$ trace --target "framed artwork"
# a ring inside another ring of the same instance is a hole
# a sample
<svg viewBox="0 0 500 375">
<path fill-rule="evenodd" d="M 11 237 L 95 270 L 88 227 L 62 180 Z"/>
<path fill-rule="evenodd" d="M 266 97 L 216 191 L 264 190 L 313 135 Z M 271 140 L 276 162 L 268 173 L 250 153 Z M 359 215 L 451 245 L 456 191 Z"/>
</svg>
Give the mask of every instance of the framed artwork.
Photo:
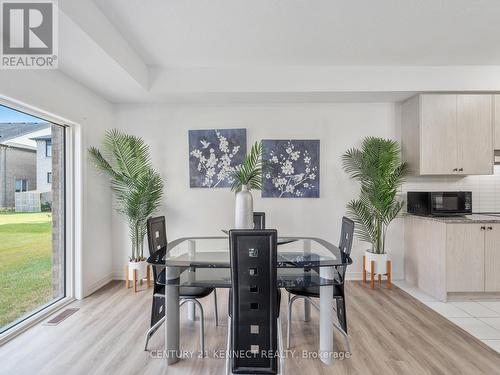
<svg viewBox="0 0 500 375">
<path fill-rule="evenodd" d="M 208 130 L 189 130 L 189 157 L 190 179 L 190 187 L 201 188 L 223 188 L 230 187 L 233 181 L 230 174 L 236 167 L 242 163 L 246 154 L 246 129 L 212 129 Z"/>
<path fill-rule="evenodd" d="M 291 198 L 318 198 L 320 191 L 320 140 L 263 140 L 263 159 L 268 163 L 268 169 L 263 175 L 262 197 Z"/>
</svg>

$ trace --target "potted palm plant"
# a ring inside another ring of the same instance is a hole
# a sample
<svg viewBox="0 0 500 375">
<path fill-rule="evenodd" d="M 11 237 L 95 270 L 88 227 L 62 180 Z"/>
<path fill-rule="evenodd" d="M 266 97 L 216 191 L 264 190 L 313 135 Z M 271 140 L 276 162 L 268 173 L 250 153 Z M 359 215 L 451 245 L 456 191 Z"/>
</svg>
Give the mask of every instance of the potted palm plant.
<svg viewBox="0 0 500 375">
<path fill-rule="evenodd" d="M 409 171 L 407 163 L 401 161 L 400 145 L 397 141 L 373 137 L 366 137 L 363 141 L 361 149 L 351 148 L 342 157 L 344 171 L 361 184 L 359 199 L 351 200 L 347 205 L 348 215 L 356 224 L 356 234 L 360 240 L 371 244 L 371 249 L 365 252 L 367 272 L 371 272 L 368 267 L 373 259 L 375 263 L 375 274 L 386 274 L 387 255 L 385 247 L 387 230 L 392 221 L 397 217 L 404 203 L 397 200 L 397 192 Z"/>
<path fill-rule="evenodd" d="M 149 217 L 157 210 L 161 203 L 163 194 L 163 182 L 161 176 L 152 167 L 149 148 L 141 138 L 123 133 L 116 129 L 106 131 L 102 145 L 102 151 L 95 147 L 89 148 L 89 154 L 96 168 L 108 176 L 110 180 L 115 199 L 115 210 L 127 220 L 131 245 L 131 250 L 128 267 L 129 279 L 133 278 L 132 274 L 135 269 L 139 280 L 146 277 L 147 264 L 144 255 L 144 240 L 147 230 L 146 224 Z"/>
<path fill-rule="evenodd" d="M 262 174 L 263 166 L 262 157 L 263 149 L 262 142 L 255 142 L 250 151 L 245 158 L 242 164 L 235 168 L 231 173 L 231 177 L 233 181 L 231 190 L 236 192 L 235 201 L 235 229 L 254 229 L 253 218 L 253 200 L 250 190 L 260 190 L 262 187 Z"/>
</svg>

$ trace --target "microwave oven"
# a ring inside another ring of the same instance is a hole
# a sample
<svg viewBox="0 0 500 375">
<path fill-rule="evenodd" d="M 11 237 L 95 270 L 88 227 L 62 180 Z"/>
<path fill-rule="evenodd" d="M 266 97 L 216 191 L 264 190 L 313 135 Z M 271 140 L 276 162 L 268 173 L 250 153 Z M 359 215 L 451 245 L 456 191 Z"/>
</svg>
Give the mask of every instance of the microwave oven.
<svg viewBox="0 0 500 375">
<path fill-rule="evenodd" d="M 407 212 L 415 215 L 432 216 L 448 216 L 472 214 L 472 192 L 468 191 L 452 191 L 440 192 L 436 191 L 430 192 L 407 192 Z"/>
</svg>

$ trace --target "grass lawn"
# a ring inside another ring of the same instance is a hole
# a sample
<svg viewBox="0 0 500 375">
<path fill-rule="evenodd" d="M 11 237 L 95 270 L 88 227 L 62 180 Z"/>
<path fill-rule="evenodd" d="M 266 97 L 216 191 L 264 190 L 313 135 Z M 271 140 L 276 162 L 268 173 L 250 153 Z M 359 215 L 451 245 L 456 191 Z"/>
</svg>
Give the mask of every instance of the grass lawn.
<svg viewBox="0 0 500 375">
<path fill-rule="evenodd" d="M 0 212 L 0 327 L 12 322 L 35 308 L 48 302 L 52 299 L 52 223 L 51 213 L 8 213 Z"/>
</svg>

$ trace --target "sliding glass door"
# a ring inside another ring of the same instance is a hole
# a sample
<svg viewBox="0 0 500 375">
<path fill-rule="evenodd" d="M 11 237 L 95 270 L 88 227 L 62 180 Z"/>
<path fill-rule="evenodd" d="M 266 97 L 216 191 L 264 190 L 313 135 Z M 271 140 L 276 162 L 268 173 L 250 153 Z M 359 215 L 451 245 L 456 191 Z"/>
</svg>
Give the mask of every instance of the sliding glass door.
<svg viewBox="0 0 500 375">
<path fill-rule="evenodd" d="M 65 269 L 65 146 L 65 127 L 14 110 L 0 105 L 0 333 L 6 330 L 62 298 L 66 296 Z"/>
</svg>

